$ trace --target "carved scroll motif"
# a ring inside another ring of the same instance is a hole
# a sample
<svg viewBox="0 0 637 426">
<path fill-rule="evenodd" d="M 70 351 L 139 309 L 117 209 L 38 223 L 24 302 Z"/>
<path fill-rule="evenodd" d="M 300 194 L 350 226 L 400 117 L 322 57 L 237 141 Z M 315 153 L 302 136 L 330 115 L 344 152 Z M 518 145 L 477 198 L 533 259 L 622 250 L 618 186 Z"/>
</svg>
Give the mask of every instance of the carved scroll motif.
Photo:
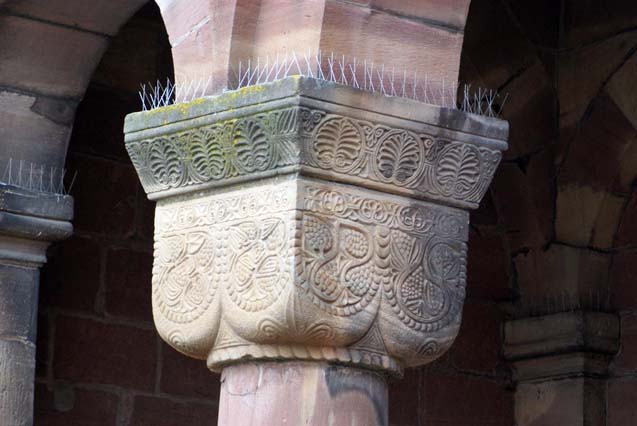
<svg viewBox="0 0 637 426">
<path fill-rule="evenodd" d="M 193 321 L 206 309 L 217 291 L 225 291 L 236 306 L 250 312 L 265 310 L 278 298 L 286 285 L 295 285 L 318 307 L 331 315 L 347 317 L 363 310 L 376 298 L 384 297 L 401 320 L 409 327 L 419 331 L 435 331 L 457 320 L 464 298 L 466 247 L 468 220 L 466 212 L 424 203 L 408 204 L 384 200 L 349 191 L 345 192 L 325 186 L 304 183 L 297 189 L 304 200 L 298 214 L 294 196 L 297 186 L 288 183 L 279 189 L 254 190 L 238 195 L 220 196 L 158 208 L 156 257 L 153 283 L 156 306 L 168 320 L 179 323 Z M 271 322 L 269 330 L 277 323 Z"/>
<path fill-rule="evenodd" d="M 468 222 L 465 214 L 453 214 L 447 209 L 406 206 L 333 190 L 307 186 L 304 207 L 315 214 L 304 214 L 302 234 L 304 239 L 303 276 L 302 286 L 322 308 L 339 315 L 349 315 L 357 312 L 376 295 L 379 286 L 383 286 L 385 296 L 403 322 L 410 327 L 422 331 L 435 331 L 456 320 L 462 308 L 466 275 L 466 240 Z M 348 237 L 342 238 L 342 228 Z"/>
</svg>

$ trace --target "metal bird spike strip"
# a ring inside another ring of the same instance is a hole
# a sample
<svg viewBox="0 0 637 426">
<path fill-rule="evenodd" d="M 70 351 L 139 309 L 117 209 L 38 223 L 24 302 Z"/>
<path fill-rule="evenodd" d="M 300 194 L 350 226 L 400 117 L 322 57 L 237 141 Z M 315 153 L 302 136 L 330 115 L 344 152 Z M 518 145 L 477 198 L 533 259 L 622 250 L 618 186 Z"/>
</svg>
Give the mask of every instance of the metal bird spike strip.
<svg viewBox="0 0 637 426">
<path fill-rule="evenodd" d="M 503 96 L 495 90 L 474 88 L 469 84 L 430 79 L 427 75 L 387 66 L 366 60 L 361 60 L 331 53 L 328 56 L 319 51 L 315 54 L 309 52 L 305 54 L 289 53 L 254 60 L 240 61 L 238 65 L 232 68 L 232 78 L 229 84 L 229 91 L 279 80 L 290 76 L 297 75 L 314 78 L 392 97 L 401 97 L 424 103 L 490 117 L 500 117 L 509 94 Z M 191 79 L 181 84 L 175 84 L 168 79 L 154 83 L 142 84 L 139 94 L 143 110 L 146 111 L 175 104 L 188 102 L 205 96 L 213 81 L 212 76 Z"/>
<path fill-rule="evenodd" d="M 77 173 L 68 181 L 67 170 L 45 165 L 22 160 L 0 159 L 0 185 L 7 185 L 25 189 L 32 192 L 59 195 L 69 195 L 77 176 Z M 68 188 L 66 184 L 67 180 L 69 183 Z"/>
<path fill-rule="evenodd" d="M 611 291 L 607 288 L 600 289 L 591 289 L 577 293 L 567 292 L 554 293 L 538 296 L 528 296 L 516 302 L 516 317 L 522 317 L 544 316 L 564 312 L 569 312 L 587 310 L 598 312 L 610 312 L 611 308 Z"/>
</svg>

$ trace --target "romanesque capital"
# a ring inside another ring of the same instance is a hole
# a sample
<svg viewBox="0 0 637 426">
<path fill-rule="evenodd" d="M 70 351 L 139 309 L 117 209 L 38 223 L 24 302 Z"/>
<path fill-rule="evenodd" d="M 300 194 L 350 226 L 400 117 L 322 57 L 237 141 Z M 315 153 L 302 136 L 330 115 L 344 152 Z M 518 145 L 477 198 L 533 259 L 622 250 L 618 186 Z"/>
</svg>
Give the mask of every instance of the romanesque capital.
<svg viewBox="0 0 637 426">
<path fill-rule="evenodd" d="M 182 353 L 205 360 L 213 371 L 242 360 L 323 360 L 400 374 L 404 367 L 427 363 L 444 353 L 457 335 L 465 293 L 469 209 L 476 207 L 485 193 L 505 149 L 508 127 L 503 121 L 371 93 L 308 78 L 292 77 L 283 80 L 127 117 L 125 128 L 127 149 L 149 198 L 157 200 L 153 278 L 153 307 L 155 323 L 163 338 Z"/>
<path fill-rule="evenodd" d="M 73 197 L 66 195 L 40 191 L 19 186 L 0 183 L 0 263 L 36 268 L 42 266 L 46 261 L 46 250 L 52 242 L 66 239 L 72 234 L 73 228 L 71 221 L 73 217 Z"/>
</svg>

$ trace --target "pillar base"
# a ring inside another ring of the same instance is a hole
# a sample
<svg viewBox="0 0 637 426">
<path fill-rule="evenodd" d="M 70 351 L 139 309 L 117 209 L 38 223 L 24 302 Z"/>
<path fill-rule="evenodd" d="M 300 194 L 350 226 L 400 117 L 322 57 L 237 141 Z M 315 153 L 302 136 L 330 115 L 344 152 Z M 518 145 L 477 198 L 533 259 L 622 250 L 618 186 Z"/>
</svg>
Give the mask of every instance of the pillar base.
<svg viewBox="0 0 637 426">
<path fill-rule="evenodd" d="M 367 370 L 330 365 L 326 363 L 310 362 L 257 362 L 233 365 L 223 369 L 218 426 L 254 426 L 289 425 L 319 426 L 330 425 L 347 426 L 351 425 L 384 426 L 388 424 L 388 395 L 386 379 L 380 374 Z"/>
</svg>

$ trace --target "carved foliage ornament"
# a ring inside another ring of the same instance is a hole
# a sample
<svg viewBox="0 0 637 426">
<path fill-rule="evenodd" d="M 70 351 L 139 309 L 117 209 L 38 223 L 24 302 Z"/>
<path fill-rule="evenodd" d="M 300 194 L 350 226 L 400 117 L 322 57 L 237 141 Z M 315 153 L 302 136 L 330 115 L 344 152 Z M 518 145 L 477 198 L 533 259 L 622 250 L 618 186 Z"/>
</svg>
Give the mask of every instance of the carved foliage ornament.
<svg viewBox="0 0 637 426">
<path fill-rule="evenodd" d="M 325 345 L 331 345 L 342 331 L 324 322 L 302 325 L 302 319 L 288 309 L 281 311 L 274 307 L 287 288 L 294 297 L 307 300 L 322 314 L 345 320 L 365 310 L 372 316 L 395 316 L 409 329 L 425 337 L 459 321 L 465 291 L 468 214 L 461 210 L 424 203 L 380 199 L 363 191 L 346 191 L 321 184 L 295 181 L 287 183 L 244 190 L 161 206 L 157 209 L 155 261 L 153 275 L 153 296 L 155 309 L 168 322 L 177 325 L 191 324 L 210 308 L 211 300 L 223 293 L 236 308 L 247 313 L 261 313 L 260 332 L 268 338 L 304 342 L 320 340 Z M 433 348 L 443 347 L 435 338 L 426 338 L 427 345 L 412 350 L 424 356 L 434 356 Z M 246 328 L 240 319 L 224 318 L 234 328 Z M 226 339 L 222 349 L 242 345 L 241 341 Z M 183 349 L 185 340 L 181 334 L 174 345 Z M 377 326 L 370 322 L 369 330 Z"/>
<path fill-rule="evenodd" d="M 464 205 L 476 205 L 482 198 L 501 158 L 499 151 L 460 142 L 449 141 L 429 135 L 302 107 L 295 107 L 230 119 L 205 126 L 156 138 L 127 143 L 127 148 L 147 192 L 152 193 L 270 171 L 296 165 L 324 171 L 344 182 L 354 179 L 363 186 L 370 182 L 433 199 L 446 199 Z"/>
<path fill-rule="evenodd" d="M 501 159 L 502 141 L 479 136 L 467 143 L 468 134 L 436 129 L 435 125 L 387 116 L 373 122 L 360 117 L 383 117 L 383 111 L 365 112 L 326 100 L 300 97 L 275 100 L 278 105 L 293 105 L 270 110 L 254 105 L 202 116 L 195 121 L 181 118 L 166 126 L 128 133 L 127 148 L 146 191 L 160 201 L 156 211 L 153 277 L 153 309 L 158 330 L 174 347 L 195 357 L 206 358 L 211 369 L 245 358 L 323 359 L 365 365 L 390 371 L 430 361 L 448 348 L 458 330 L 465 293 L 468 227 L 469 213 L 462 208 L 478 206 Z M 490 135 L 489 123 L 455 117 L 443 126 L 456 125 Z M 315 109 L 297 105 L 301 103 L 321 106 Z M 175 112 L 166 111 L 166 117 L 173 121 Z"/>
</svg>

